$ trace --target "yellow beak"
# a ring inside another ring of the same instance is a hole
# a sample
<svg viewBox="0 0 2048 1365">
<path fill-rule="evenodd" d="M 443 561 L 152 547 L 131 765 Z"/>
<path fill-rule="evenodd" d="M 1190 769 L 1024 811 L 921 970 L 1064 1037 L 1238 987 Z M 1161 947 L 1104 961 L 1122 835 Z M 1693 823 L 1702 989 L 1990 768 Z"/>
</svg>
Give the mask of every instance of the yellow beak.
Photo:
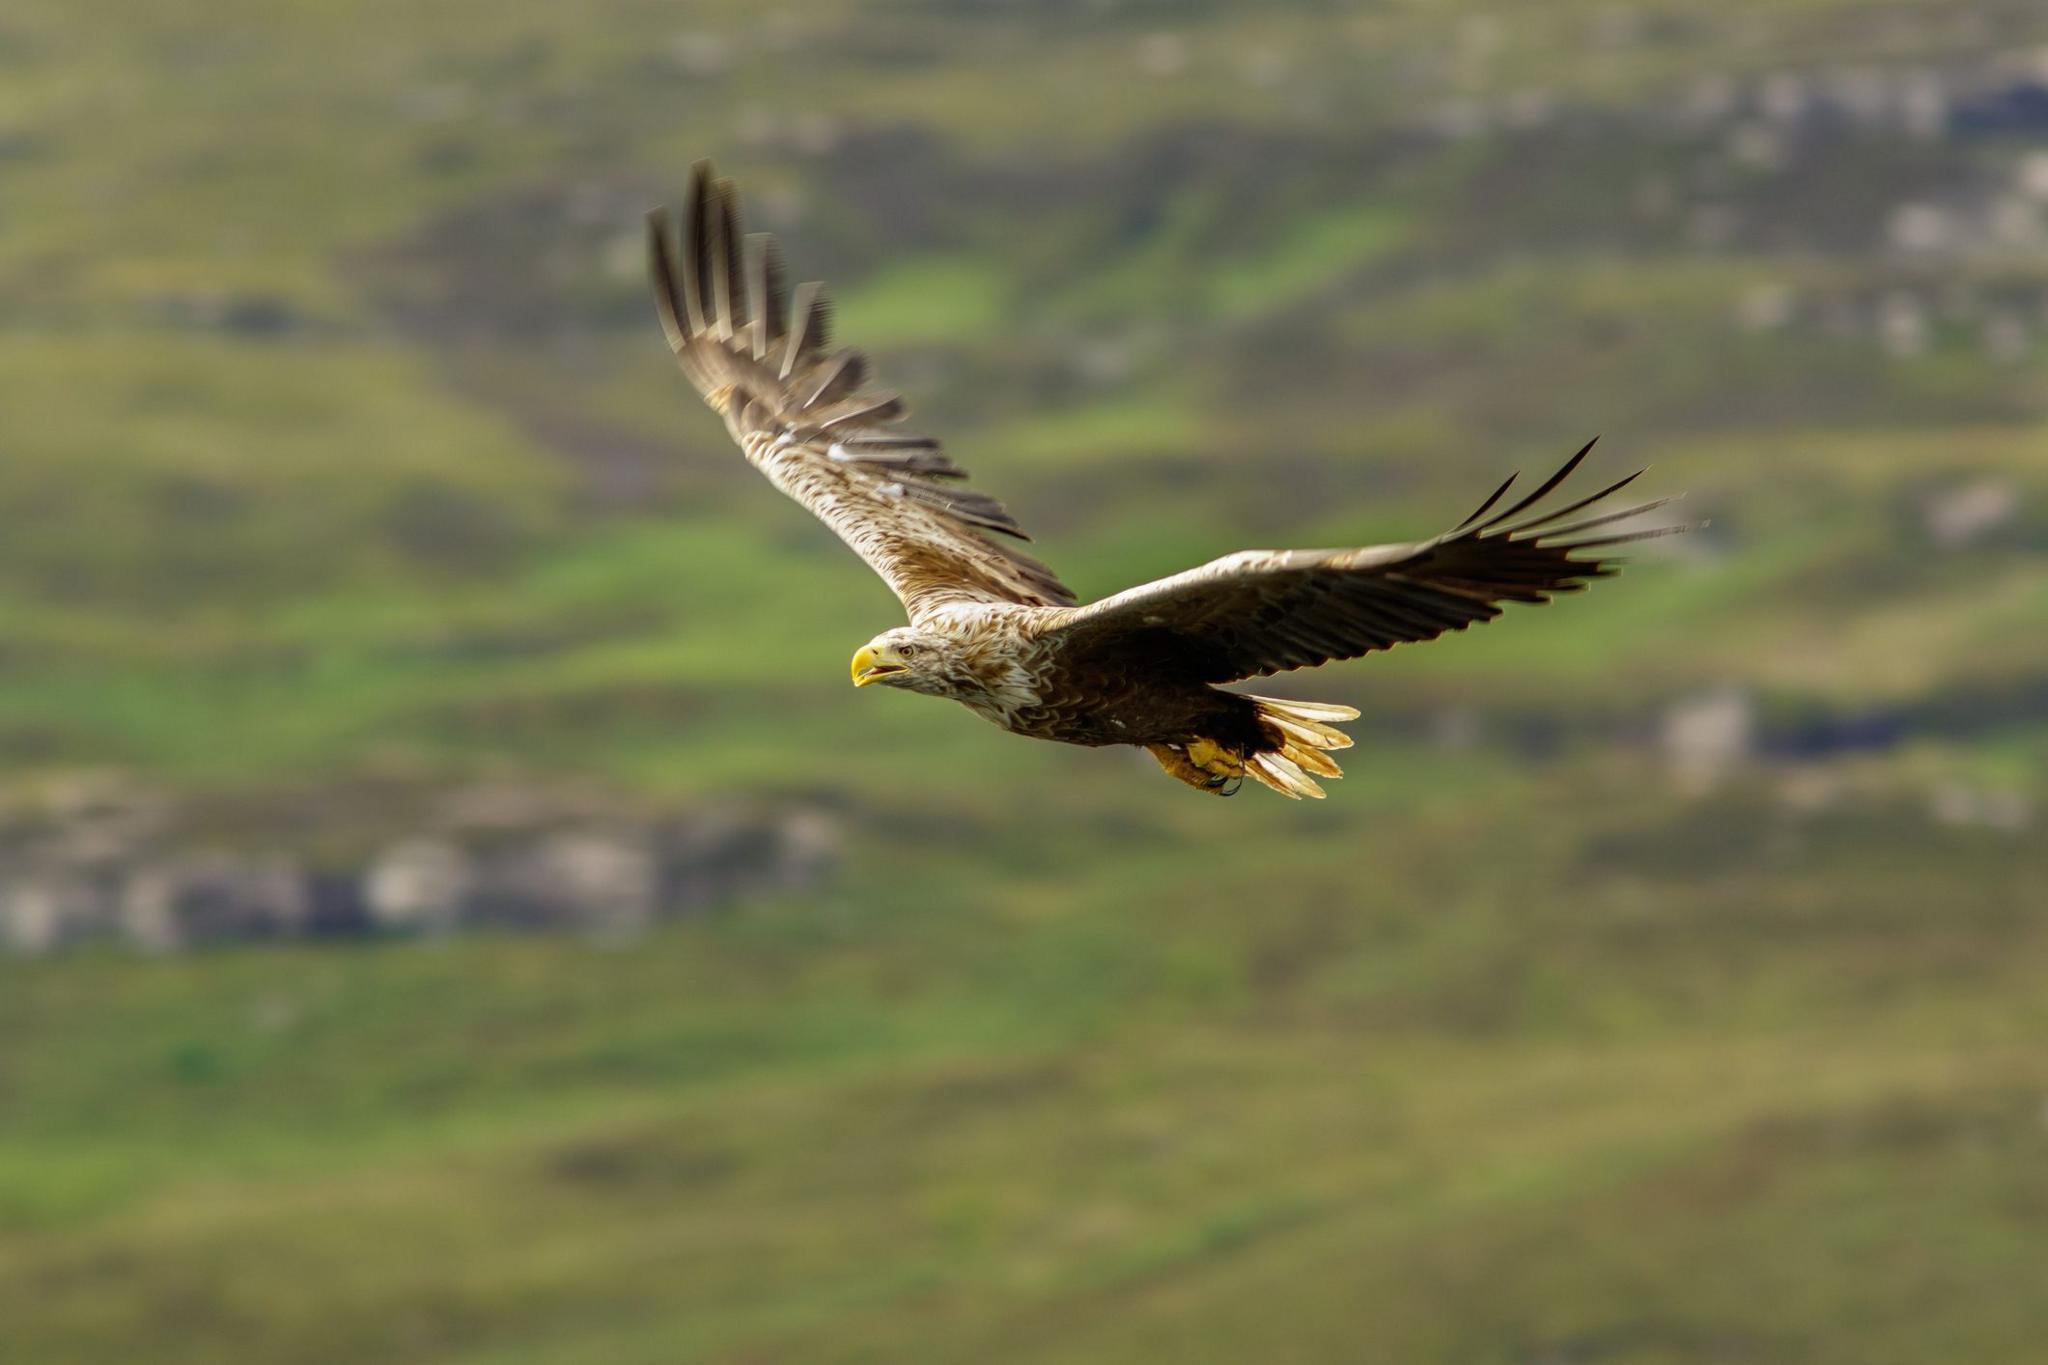
<svg viewBox="0 0 2048 1365">
<path fill-rule="evenodd" d="M 851 680 L 856 687 L 862 687 L 892 673 L 903 671 L 906 666 L 896 660 L 892 652 L 885 650 L 879 651 L 864 645 L 853 657 L 851 665 Z"/>
</svg>

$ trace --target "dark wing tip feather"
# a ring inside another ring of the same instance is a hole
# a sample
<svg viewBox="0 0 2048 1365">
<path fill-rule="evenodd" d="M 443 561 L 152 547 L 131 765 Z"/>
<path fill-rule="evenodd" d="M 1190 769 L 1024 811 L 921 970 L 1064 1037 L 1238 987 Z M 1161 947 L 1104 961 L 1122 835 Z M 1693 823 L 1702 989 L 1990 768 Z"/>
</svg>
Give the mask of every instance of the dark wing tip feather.
<svg viewBox="0 0 2048 1365">
<path fill-rule="evenodd" d="M 1590 441 L 1535 490 L 1505 511 L 1495 511 L 1515 481 L 1508 479 L 1454 532 L 1416 544 L 1322 551 L 1243 552 L 1084 608 L 1071 627 L 1087 647 L 1119 647 L 1121 636 L 1144 640 L 1161 628 L 1197 642 L 1205 681 L 1226 682 L 1427 641 L 1498 618 L 1513 604 L 1539 605 L 1615 573 L 1617 561 L 1603 552 L 1609 546 L 1670 534 L 1685 527 L 1587 535 L 1664 504 L 1665 498 L 1548 531 L 1562 519 L 1626 485 L 1633 476 L 1557 512 L 1541 512 L 1518 524 L 1576 470 L 1595 446 Z"/>
<path fill-rule="evenodd" d="M 672 350 L 680 351 L 688 342 L 683 303 L 670 243 L 673 228 L 666 208 L 657 207 L 646 214 L 649 248 L 649 259 L 658 316 Z"/>
<path fill-rule="evenodd" d="M 709 256 L 706 265 L 709 274 L 712 329 L 721 340 L 730 342 L 743 324 L 744 290 L 737 250 L 740 236 L 735 190 L 731 181 L 721 178 L 711 181 Z"/>
<path fill-rule="evenodd" d="M 1507 477 L 1480 505 L 1477 509 L 1453 529 L 1454 533 L 1465 530 L 1487 513 L 1511 487 L 1519 476 L 1519 473 L 1510 473 Z"/>
<path fill-rule="evenodd" d="M 1680 524 L 1565 542 L 1555 542 L 1549 547 L 1567 552 L 1584 549 L 1644 541 L 1689 532 L 1692 526 Z"/>
<path fill-rule="evenodd" d="M 691 335 L 700 335 L 706 331 L 708 319 L 706 314 L 708 246 L 706 238 L 712 171 L 709 161 L 699 161 L 694 165 L 685 198 L 682 247 L 685 267 L 683 278 L 684 315 Z"/>
<path fill-rule="evenodd" d="M 770 348 L 783 334 L 786 303 L 779 252 L 774 237 L 766 233 L 748 233 L 744 239 L 745 296 L 752 358 L 758 361 L 766 359 Z"/>
<path fill-rule="evenodd" d="M 1548 534 L 1537 529 L 1599 502 L 1634 483 L 1646 470 L 1639 469 L 1592 494 L 1558 508 L 1545 510 L 1540 514 L 1507 529 L 1501 533 L 1510 536 L 1523 536 Z"/>
<path fill-rule="evenodd" d="M 1497 543 L 1510 541 L 1538 552 L 1569 554 L 1570 550 L 1679 533 L 1695 528 L 1684 524 L 1610 537 L 1566 541 L 1560 540 L 1653 511 L 1684 496 L 1676 494 L 1643 502 L 1624 509 L 1605 511 L 1564 525 L 1566 518 L 1596 505 L 1634 483 L 1647 469 L 1639 469 L 1587 495 L 1553 508 L 1538 510 L 1520 521 L 1516 520 L 1561 486 L 1586 458 L 1599 440 L 1597 436 L 1583 446 L 1536 489 L 1511 506 L 1482 520 L 1514 480 L 1512 476 L 1474 513 L 1437 543 L 1484 541 Z M 1585 561 L 1565 560 L 1576 567 Z"/>
<path fill-rule="evenodd" d="M 1532 539 L 1538 538 L 1547 539 L 1575 535 L 1584 531 L 1648 513 L 1682 499 L 1683 493 L 1666 496 L 1560 526 L 1548 524 L 1565 512 L 1549 514 L 1538 522 L 1525 524 L 1512 529 L 1508 534 L 1513 537 Z M 1531 531 L 1530 526 L 1541 526 L 1539 530 Z"/>
<path fill-rule="evenodd" d="M 1540 501 L 1571 475 L 1586 458 L 1600 438 L 1596 435 L 1583 446 L 1539 487 L 1515 504 L 1473 528 L 1475 533 L 1484 531 L 1512 518 Z"/>
<path fill-rule="evenodd" d="M 809 281 L 799 285 L 794 293 L 784 345 L 784 352 L 778 368 L 778 380 L 787 383 L 795 373 L 798 363 L 807 355 L 829 342 L 829 307 L 822 283 Z"/>
</svg>

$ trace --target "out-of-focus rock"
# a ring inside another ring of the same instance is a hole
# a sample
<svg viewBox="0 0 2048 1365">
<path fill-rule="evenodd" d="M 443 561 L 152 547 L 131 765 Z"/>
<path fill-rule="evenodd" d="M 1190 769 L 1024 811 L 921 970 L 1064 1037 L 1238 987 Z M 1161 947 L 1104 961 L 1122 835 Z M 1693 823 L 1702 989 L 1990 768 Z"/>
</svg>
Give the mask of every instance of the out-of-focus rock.
<svg viewBox="0 0 2048 1365">
<path fill-rule="evenodd" d="M 655 918 L 659 885 L 656 863 L 645 838 L 635 832 L 581 831 L 551 835 L 542 841 L 519 863 L 526 879 L 525 898 L 537 911 L 536 920 L 609 935 L 635 932 L 649 926 Z"/>
<path fill-rule="evenodd" d="M 138 872 L 127 884 L 120 910 L 121 925 L 129 941 L 146 950 L 164 952 L 231 941 L 298 936 L 305 929 L 313 909 L 308 877 L 295 863 L 280 857 L 246 859 L 217 855 L 156 865 Z"/>
<path fill-rule="evenodd" d="M 1798 122 L 1809 108 L 1811 94 L 1806 79 L 1798 73 L 1787 71 L 1770 74 L 1760 82 L 1756 94 L 1756 106 L 1767 117 L 1782 124 L 1790 124 Z"/>
<path fill-rule="evenodd" d="M 1852 127 L 1865 131 L 1878 131 L 1884 126 L 1892 107 L 1891 86 L 1886 71 L 1868 67 L 1835 68 L 1828 73 L 1823 83 L 1828 101 Z"/>
<path fill-rule="evenodd" d="M 1893 248 L 1906 253 L 1926 255 L 1938 254 L 1952 249 L 1956 244 L 1958 235 L 1953 216 L 1941 206 L 1922 202 L 1913 202 L 1900 205 L 1894 209 L 1887 222 L 1887 237 Z"/>
<path fill-rule="evenodd" d="M 808 890 L 821 883 L 836 865 L 842 852 L 843 843 L 839 823 L 821 811 L 798 810 L 786 816 L 779 825 L 779 856 L 775 865 L 774 882 L 776 889 L 789 892 Z"/>
<path fill-rule="evenodd" d="M 1747 691 L 1730 685 L 1676 701 L 1665 712 L 1659 728 L 1659 741 L 1679 791 L 1698 795 L 1714 788 L 1733 767 L 1747 759 L 1754 750 L 1756 725 L 1754 700 Z"/>
<path fill-rule="evenodd" d="M 798 812 L 770 825 L 721 815 L 709 815 L 666 824 L 657 832 L 655 846 L 660 869 L 662 902 L 670 914 L 684 914 L 721 903 L 742 892 L 789 892 L 815 885 L 836 861 L 840 844 L 836 824 L 818 812 Z"/>
<path fill-rule="evenodd" d="M 1748 169 L 1760 171 L 1774 171 L 1782 168 L 1788 163 L 1790 152 L 1784 134 L 1776 127 L 1763 123 L 1745 123 L 1731 129 L 1726 142 L 1726 153 L 1731 161 Z"/>
<path fill-rule="evenodd" d="M 108 929 L 107 899 L 86 881 L 62 874 L 27 874 L 12 878 L 0 887 L 0 948 L 26 955 L 43 955 L 76 941 L 103 933 Z"/>
<path fill-rule="evenodd" d="M 1929 495 L 1920 506 L 1921 522 L 1930 540 L 1945 549 L 1956 549 L 1971 545 L 1990 533 L 2014 522 L 2022 506 L 2019 491 L 2010 479 L 1993 477 L 1975 480 Z"/>
<path fill-rule="evenodd" d="M 1939 73 L 1929 70 L 1908 72 L 1899 91 L 1899 111 L 1901 124 L 1908 134 L 1923 141 L 1938 141 L 1947 130 L 1950 101 L 1947 89 Z"/>
<path fill-rule="evenodd" d="M 458 846 L 441 840 L 411 839 L 385 849 L 370 864 L 363 878 L 362 897 L 370 922 L 377 928 L 401 932 L 441 932 L 457 926 L 475 886 L 476 876 L 472 858 Z"/>
<path fill-rule="evenodd" d="M 2038 202 L 2048 202 L 2048 151 L 2032 151 L 2021 157 L 2017 164 L 2015 172 L 2015 184 L 2021 193 Z"/>
<path fill-rule="evenodd" d="M 441 933 L 475 926 L 629 936 L 665 917 L 697 914 L 744 898 L 806 890 L 828 877 L 840 854 L 840 826 L 828 813 L 809 809 L 734 809 L 658 815 L 625 798 L 580 787 L 493 784 L 435 798 L 420 792 L 398 818 L 418 831 L 352 857 L 323 825 L 317 866 L 271 852 L 182 852 L 181 814 L 114 781 L 82 780 L 0 804 L 0 951 L 41 955 L 87 939 L 120 939 L 147 951 L 165 953 L 243 940 Z M 247 812 L 229 811 L 227 829 L 246 826 Z M 265 837 L 288 840 L 289 824 Z"/>
</svg>

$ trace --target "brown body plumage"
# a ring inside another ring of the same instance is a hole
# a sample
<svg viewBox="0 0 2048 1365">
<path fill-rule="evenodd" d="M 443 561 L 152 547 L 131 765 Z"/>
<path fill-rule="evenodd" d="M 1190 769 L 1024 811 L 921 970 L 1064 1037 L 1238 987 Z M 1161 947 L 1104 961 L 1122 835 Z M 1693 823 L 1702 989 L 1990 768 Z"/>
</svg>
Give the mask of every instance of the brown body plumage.
<svg viewBox="0 0 2048 1365">
<path fill-rule="evenodd" d="M 1218 685 L 1425 640 L 1499 615 L 1503 601 L 1539 603 L 1613 571 L 1611 558 L 1576 554 L 1667 531 L 1605 532 L 1603 528 L 1662 503 L 1581 515 L 1636 476 L 1551 509 L 1538 510 L 1588 454 L 1590 442 L 1531 495 L 1497 512 L 1512 478 L 1456 529 L 1423 542 L 1353 549 L 1244 551 L 1081 607 L 1050 569 L 1008 542 L 1029 539 L 997 501 L 965 486 L 966 475 L 931 439 L 900 434 L 901 400 L 866 391 L 866 363 L 857 351 L 830 348 L 828 306 L 820 285 L 786 293 L 774 240 L 760 234 L 741 238 L 736 192 L 700 163 L 692 180 L 678 262 L 663 213 L 649 217 L 657 312 L 680 364 L 757 469 L 828 525 L 887 582 L 904 604 L 910 624 L 880 634 L 854 656 L 855 684 L 876 682 L 958 700 L 1013 733 L 1081 745 L 1143 745 L 1170 774 L 1202 790 L 1230 793 L 1246 775 L 1289 796 L 1322 796 L 1314 778 L 1340 775 L 1328 752 L 1351 743 L 1332 724 L 1357 717 L 1353 708 L 1224 692 Z"/>
</svg>

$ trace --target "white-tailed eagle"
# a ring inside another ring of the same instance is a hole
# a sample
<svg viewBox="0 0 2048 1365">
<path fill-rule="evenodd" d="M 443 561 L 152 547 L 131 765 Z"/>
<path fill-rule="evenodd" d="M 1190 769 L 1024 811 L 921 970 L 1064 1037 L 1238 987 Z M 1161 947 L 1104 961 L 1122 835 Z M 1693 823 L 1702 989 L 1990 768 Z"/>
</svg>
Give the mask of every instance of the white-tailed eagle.
<svg viewBox="0 0 2048 1365">
<path fill-rule="evenodd" d="M 1358 548 L 1243 551 L 1083 606 L 1050 569 L 1015 546 L 1028 538 L 999 502 L 966 486 L 966 475 L 931 439 L 901 433 L 899 397 L 870 391 L 862 354 L 830 345 L 830 309 L 820 284 L 787 290 L 775 241 L 764 233 L 742 236 L 735 188 L 701 163 L 692 176 L 678 254 L 665 212 L 649 217 L 654 292 L 660 320 L 681 367 L 758 470 L 825 523 L 889 584 L 910 620 L 873 638 L 852 657 L 854 685 L 881 684 L 958 700 L 1012 733 L 1079 745 L 1143 745 L 1171 775 L 1202 791 L 1231 794 L 1246 776 L 1291 797 L 1323 795 L 1314 778 L 1341 775 L 1329 753 L 1352 743 L 1333 724 L 1357 718 L 1355 708 L 1230 693 L 1217 685 L 1368 654 L 1493 619 L 1507 602 L 1540 603 L 1614 571 L 1605 548 L 1678 528 L 1615 532 L 1612 525 L 1668 502 L 1591 511 L 1637 476 L 1632 474 L 1590 495 L 1543 506 L 1587 456 L 1590 442 L 1531 493 L 1497 511 L 1513 476 L 1452 531 L 1419 542 Z"/>
</svg>

